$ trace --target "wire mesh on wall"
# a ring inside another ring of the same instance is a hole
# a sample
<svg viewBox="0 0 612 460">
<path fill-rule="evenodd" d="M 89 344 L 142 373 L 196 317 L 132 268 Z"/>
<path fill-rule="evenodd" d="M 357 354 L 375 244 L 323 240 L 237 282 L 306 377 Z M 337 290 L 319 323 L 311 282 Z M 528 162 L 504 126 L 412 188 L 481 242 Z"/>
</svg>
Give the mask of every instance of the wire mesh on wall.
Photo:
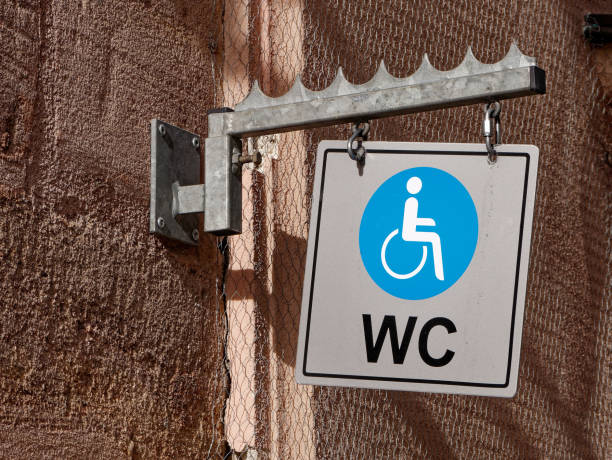
<svg viewBox="0 0 612 460">
<path fill-rule="evenodd" d="M 435 67 L 445 70 L 460 64 L 469 44 L 482 62 L 501 60 L 513 40 L 525 54 L 536 56 L 541 67 L 548 71 L 548 95 L 515 100 L 501 104 L 505 142 L 539 145 L 541 157 L 518 393 L 512 400 L 295 385 L 294 370 L 315 153 L 320 139 L 348 139 L 348 125 L 253 138 L 243 144 L 245 149 L 258 149 L 263 155 L 262 166 L 243 170 L 243 234 L 221 241 L 227 264 L 219 303 L 227 319 L 224 368 L 228 378 L 228 392 L 223 398 L 223 443 L 220 439 L 210 456 L 256 458 L 532 458 L 611 458 L 611 370 L 612 325 L 610 297 L 612 170 L 603 159 L 610 146 L 609 103 L 593 71 L 589 47 L 581 39 L 581 17 L 586 10 L 605 6 L 603 1 L 576 6 L 570 2 L 512 1 L 508 2 L 300 0 L 268 1 L 228 0 L 214 8 L 220 23 L 214 62 L 218 106 L 232 106 L 244 99 L 255 79 L 266 93 L 275 97 L 286 92 L 299 74 L 307 87 L 319 90 L 330 84 L 341 66 L 350 82 L 363 83 L 373 76 L 382 59 L 392 74 L 405 77 L 417 69 L 425 52 Z M 480 142 L 482 107 L 472 106 L 373 121 L 370 140 L 457 142 Z"/>
</svg>

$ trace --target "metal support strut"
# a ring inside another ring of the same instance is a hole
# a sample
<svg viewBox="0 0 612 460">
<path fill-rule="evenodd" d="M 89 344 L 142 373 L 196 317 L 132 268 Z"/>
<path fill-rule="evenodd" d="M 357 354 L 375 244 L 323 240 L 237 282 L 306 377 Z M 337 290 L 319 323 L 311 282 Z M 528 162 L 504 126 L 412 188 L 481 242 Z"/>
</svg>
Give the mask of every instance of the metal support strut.
<svg viewBox="0 0 612 460">
<path fill-rule="evenodd" d="M 189 226 L 185 227 L 178 220 L 183 210 L 198 212 L 204 211 L 204 231 L 218 235 L 229 235 L 242 233 L 242 191 L 241 186 L 242 164 L 247 161 L 261 161 L 257 154 L 250 157 L 242 156 L 241 138 L 246 137 L 327 126 L 350 122 L 357 124 L 351 138 L 366 140 L 368 125 L 359 127 L 363 121 L 392 116 L 474 104 L 545 93 L 545 72 L 536 65 L 536 59 L 523 55 L 513 43 L 505 58 L 495 64 L 484 64 L 478 61 L 469 49 L 462 63 L 454 69 L 447 71 L 437 70 L 430 64 L 426 54 L 419 69 L 407 78 L 395 78 L 388 73 L 383 61 L 372 80 L 360 85 L 353 85 L 345 79 L 341 68 L 330 86 L 322 91 L 313 91 L 304 87 L 299 78 L 286 94 L 277 98 L 266 97 L 255 80 L 249 95 L 233 109 L 216 109 L 208 114 L 208 137 L 205 142 L 205 185 L 200 189 L 181 190 L 185 185 L 194 185 L 194 177 L 184 169 L 167 161 L 185 162 L 181 155 L 192 157 L 179 142 L 168 159 L 157 160 L 160 142 L 153 127 L 162 122 L 153 119 L 152 126 L 151 232 L 193 243 Z M 365 154 L 362 144 L 355 149 L 350 141 L 346 151 L 359 162 Z M 160 209 L 171 211 L 160 217 L 176 221 L 162 228 L 154 224 Z M 199 176 L 200 166 L 199 161 L 186 168 Z M 176 205 L 159 203 L 169 199 L 176 199 Z M 172 191 L 174 181 L 178 188 L 175 198 Z M 167 168 L 171 173 L 160 172 L 157 168 Z M 168 187 L 161 192 L 157 187 Z"/>
</svg>

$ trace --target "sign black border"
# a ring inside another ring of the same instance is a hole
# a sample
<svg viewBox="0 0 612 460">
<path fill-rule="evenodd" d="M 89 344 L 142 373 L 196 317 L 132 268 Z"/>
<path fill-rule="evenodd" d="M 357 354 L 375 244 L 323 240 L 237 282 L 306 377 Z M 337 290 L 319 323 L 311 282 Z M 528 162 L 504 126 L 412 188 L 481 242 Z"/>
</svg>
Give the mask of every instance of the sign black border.
<svg viewBox="0 0 612 460">
<path fill-rule="evenodd" d="M 317 206 L 317 224 L 316 228 L 308 308 L 308 313 L 304 346 L 303 365 L 302 371 L 304 376 L 313 377 L 338 378 L 360 380 L 399 382 L 434 384 L 478 387 L 503 388 L 509 387 L 515 330 L 516 310 L 523 238 L 524 222 L 530 163 L 530 154 L 525 152 L 498 152 L 498 156 L 524 157 L 526 159 L 524 185 L 521 214 L 518 249 L 513 300 L 506 381 L 502 384 L 473 382 L 466 382 L 388 377 L 339 374 L 308 372 L 306 369 L 313 295 L 315 279 L 319 234 L 320 220 L 322 208 L 326 166 L 328 153 L 347 153 L 347 149 L 329 148 L 323 152 L 323 160 L 319 199 Z M 416 154 L 474 156 L 487 157 L 487 152 L 462 152 L 440 151 L 394 149 L 368 149 L 368 153 Z"/>
</svg>

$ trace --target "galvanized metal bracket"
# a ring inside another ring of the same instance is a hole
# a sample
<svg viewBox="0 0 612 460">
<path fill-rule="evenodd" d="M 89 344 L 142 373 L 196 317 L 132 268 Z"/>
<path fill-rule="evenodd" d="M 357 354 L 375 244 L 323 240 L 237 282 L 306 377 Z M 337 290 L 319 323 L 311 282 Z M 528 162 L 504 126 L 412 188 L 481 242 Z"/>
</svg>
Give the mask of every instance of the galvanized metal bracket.
<svg viewBox="0 0 612 460">
<path fill-rule="evenodd" d="M 168 123 L 153 118 L 151 122 L 151 180 L 150 203 L 150 233 L 154 233 L 192 245 L 197 245 L 199 237 L 197 213 L 204 212 L 204 198 L 205 194 L 204 185 L 200 183 L 201 172 L 200 149 L 200 137 Z"/>
<path fill-rule="evenodd" d="M 535 58 L 523 55 L 513 43 L 506 56 L 497 63 L 485 64 L 478 61 L 469 49 L 462 63 L 454 69 L 447 71 L 436 70 L 425 55 L 419 69 L 407 78 L 396 78 L 388 73 L 383 61 L 373 79 L 361 85 L 353 85 L 346 80 L 340 68 L 330 87 L 320 91 L 313 91 L 304 87 L 299 77 L 293 86 L 285 95 L 276 98 L 266 97 L 255 80 L 249 95 L 233 109 L 216 109 L 208 114 L 208 136 L 205 142 L 205 175 L 206 193 L 202 190 L 204 198 L 204 231 L 219 235 L 241 234 L 242 212 L 241 163 L 235 159 L 241 158 L 241 138 L 366 120 L 520 97 L 546 93 L 545 72 L 537 66 Z M 179 185 L 192 185 L 186 182 Z"/>
</svg>

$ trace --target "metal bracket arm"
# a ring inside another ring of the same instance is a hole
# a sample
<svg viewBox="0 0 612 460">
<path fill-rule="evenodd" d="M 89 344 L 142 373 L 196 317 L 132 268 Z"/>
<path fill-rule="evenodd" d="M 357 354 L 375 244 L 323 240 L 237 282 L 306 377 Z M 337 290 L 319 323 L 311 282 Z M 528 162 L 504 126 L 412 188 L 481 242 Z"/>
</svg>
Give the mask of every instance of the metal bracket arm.
<svg viewBox="0 0 612 460">
<path fill-rule="evenodd" d="M 319 127 L 406 114 L 481 103 L 530 95 L 545 93 L 545 75 L 543 70 L 535 66 L 521 68 L 428 82 L 418 84 L 324 98 L 318 98 L 303 102 L 296 102 L 259 108 L 255 107 L 229 113 L 214 113 L 209 115 L 209 136 L 228 135 L 238 137 L 259 135 Z"/>
<path fill-rule="evenodd" d="M 223 109 L 209 112 L 208 119 L 209 132 L 205 144 L 205 190 L 177 192 L 177 210 L 188 209 L 198 213 L 196 202 L 203 196 L 205 213 L 204 230 L 217 235 L 228 235 L 241 233 L 242 212 L 241 163 L 233 160 L 240 157 L 242 137 L 252 136 L 319 127 L 486 102 L 545 93 L 545 72 L 537 66 L 535 58 L 523 55 L 514 43 L 505 57 L 495 64 L 484 64 L 478 61 L 469 49 L 462 63 L 454 69 L 445 72 L 435 69 L 425 56 L 419 69 L 407 78 L 396 78 L 388 73 L 383 62 L 372 79 L 361 85 L 353 85 L 345 79 L 341 68 L 330 86 L 322 91 L 313 91 L 305 88 L 299 78 L 286 94 L 277 98 L 266 97 L 255 80 L 249 95 L 233 109 Z M 182 188 L 187 182 L 179 181 Z"/>
</svg>

